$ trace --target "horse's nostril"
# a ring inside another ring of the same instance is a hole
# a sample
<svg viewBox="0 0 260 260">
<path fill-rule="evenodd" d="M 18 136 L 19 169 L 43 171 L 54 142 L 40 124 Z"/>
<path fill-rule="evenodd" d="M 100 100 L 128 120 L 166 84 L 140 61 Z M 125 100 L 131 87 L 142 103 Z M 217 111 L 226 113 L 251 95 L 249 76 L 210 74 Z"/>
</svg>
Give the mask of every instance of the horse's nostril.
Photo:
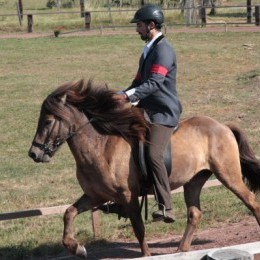
<svg viewBox="0 0 260 260">
<path fill-rule="evenodd" d="M 35 160 L 37 157 L 36 153 L 32 152 L 30 152 L 28 153 L 29 157 L 30 157 Z"/>
</svg>

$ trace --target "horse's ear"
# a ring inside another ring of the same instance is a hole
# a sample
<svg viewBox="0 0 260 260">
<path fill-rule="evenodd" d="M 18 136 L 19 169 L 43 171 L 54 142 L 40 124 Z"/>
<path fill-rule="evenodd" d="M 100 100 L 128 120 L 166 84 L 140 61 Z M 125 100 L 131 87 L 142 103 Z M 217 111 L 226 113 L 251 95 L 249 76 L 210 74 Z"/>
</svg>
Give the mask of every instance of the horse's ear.
<svg viewBox="0 0 260 260">
<path fill-rule="evenodd" d="M 64 95 L 60 97 L 60 102 L 61 100 L 62 104 L 65 104 L 66 102 L 67 95 L 65 93 Z"/>
</svg>

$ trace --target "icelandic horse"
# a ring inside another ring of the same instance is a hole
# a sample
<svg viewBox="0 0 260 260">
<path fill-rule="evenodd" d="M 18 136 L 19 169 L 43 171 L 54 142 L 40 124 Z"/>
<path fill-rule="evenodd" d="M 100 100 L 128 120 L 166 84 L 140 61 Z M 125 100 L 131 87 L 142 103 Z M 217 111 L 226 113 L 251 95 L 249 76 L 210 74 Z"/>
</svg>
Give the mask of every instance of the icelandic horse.
<svg viewBox="0 0 260 260">
<path fill-rule="evenodd" d="M 85 247 L 77 242 L 73 234 L 73 222 L 75 217 L 82 212 L 96 208 L 109 201 L 115 202 L 123 208 L 130 220 L 135 234 L 139 242 L 143 256 L 149 256 L 150 252 L 145 237 L 145 228 L 139 208 L 139 200 L 141 185 L 141 176 L 132 154 L 132 148 L 137 139 L 145 141 L 145 134 L 150 129 L 143 115 L 143 111 L 136 107 L 126 107 L 119 104 L 113 99 L 114 91 L 110 90 L 105 86 L 96 86 L 90 81 L 78 80 L 80 81 L 67 83 L 58 88 L 45 99 L 42 105 L 36 133 L 29 151 L 29 156 L 36 162 L 48 162 L 62 144 L 66 141 L 76 161 L 76 176 L 83 191 L 83 195 L 72 205 L 67 209 L 64 215 L 64 223 L 63 244 L 74 255 L 86 257 L 87 253 Z M 172 152 L 172 171 L 169 177 L 170 186 L 172 190 L 183 186 L 185 202 L 187 207 L 187 226 L 177 251 L 188 251 L 191 245 L 193 235 L 201 218 L 200 195 L 203 186 L 212 174 L 227 188 L 235 194 L 250 210 L 260 226 L 260 208 L 253 193 L 259 190 L 260 184 L 260 164 L 249 145 L 245 134 L 238 127 L 223 124 L 209 117 L 201 116 L 196 116 L 181 121 L 178 130 L 171 138 Z"/>
</svg>

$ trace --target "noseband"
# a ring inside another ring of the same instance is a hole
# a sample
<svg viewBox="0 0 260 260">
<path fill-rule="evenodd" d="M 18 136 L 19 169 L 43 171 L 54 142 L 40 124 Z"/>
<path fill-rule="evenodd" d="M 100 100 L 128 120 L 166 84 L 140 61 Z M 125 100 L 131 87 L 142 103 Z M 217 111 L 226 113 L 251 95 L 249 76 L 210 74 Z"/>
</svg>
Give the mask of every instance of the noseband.
<svg viewBox="0 0 260 260">
<path fill-rule="evenodd" d="M 70 125 L 69 127 L 69 131 L 68 135 L 64 138 L 62 138 L 60 134 L 61 130 L 61 120 L 56 119 L 52 129 L 50 132 L 50 133 L 46 139 L 47 140 L 43 143 L 42 144 L 35 141 L 32 142 L 32 145 L 39 148 L 41 150 L 46 154 L 52 157 L 55 151 L 65 142 L 70 139 L 81 129 L 86 125 L 90 123 L 91 123 L 92 119 L 91 119 L 76 130 L 75 131 L 71 130 L 74 128 Z M 55 137 L 53 143 L 51 140 L 52 134 L 58 122 L 59 122 L 59 128 L 57 136 Z"/>
</svg>

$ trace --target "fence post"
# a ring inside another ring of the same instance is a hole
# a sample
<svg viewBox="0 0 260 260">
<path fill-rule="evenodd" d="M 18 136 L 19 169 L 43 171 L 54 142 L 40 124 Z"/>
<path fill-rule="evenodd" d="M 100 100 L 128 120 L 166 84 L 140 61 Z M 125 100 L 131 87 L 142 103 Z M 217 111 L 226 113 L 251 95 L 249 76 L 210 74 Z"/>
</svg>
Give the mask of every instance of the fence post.
<svg viewBox="0 0 260 260">
<path fill-rule="evenodd" d="M 186 19 L 186 24 L 187 26 L 191 25 L 191 0 L 187 0 L 185 1 L 185 5 L 186 15 L 185 13 Z"/>
<path fill-rule="evenodd" d="M 201 19 L 201 23 L 202 27 L 206 26 L 206 7 L 202 7 L 200 10 Z"/>
<path fill-rule="evenodd" d="M 32 14 L 28 14 L 27 17 L 27 23 L 28 21 L 27 25 L 28 23 L 27 29 L 28 33 L 31 33 L 32 32 L 33 20 L 33 15 Z"/>
<path fill-rule="evenodd" d="M 247 23 L 250 24 L 251 24 L 252 20 L 252 11 L 251 0 L 247 0 Z"/>
<path fill-rule="evenodd" d="M 22 20 L 19 6 L 18 2 L 16 2 L 16 4 L 17 14 L 20 26 L 22 25 Z"/>
<path fill-rule="evenodd" d="M 23 5 L 22 0 L 19 0 L 18 3 L 19 8 L 20 12 L 21 20 L 23 20 Z"/>
<path fill-rule="evenodd" d="M 92 226 L 95 239 L 96 238 L 100 237 L 101 233 L 100 228 L 100 217 L 99 212 L 97 209 L 96 211 L 92 211 L 91 213 L 92 221 Z"/>
<path fill-rule="evenodd" d="M 255 6 L 255 25 L 258 26 L 260 25 L 260 6 L 258 5 L 259 6 Z"/>
<path fill-rule="evenodd" d="M 80 0 L 80 7 L 81 17 L 83 18 L 84 17 L 85 7 L 85 0 Z"/>
<path fill-rule="evenodd" d="M 91 13 L 89 12 L 85 12 L 85 29 L 90 30 L 91 18 Z"/>
</svg>

